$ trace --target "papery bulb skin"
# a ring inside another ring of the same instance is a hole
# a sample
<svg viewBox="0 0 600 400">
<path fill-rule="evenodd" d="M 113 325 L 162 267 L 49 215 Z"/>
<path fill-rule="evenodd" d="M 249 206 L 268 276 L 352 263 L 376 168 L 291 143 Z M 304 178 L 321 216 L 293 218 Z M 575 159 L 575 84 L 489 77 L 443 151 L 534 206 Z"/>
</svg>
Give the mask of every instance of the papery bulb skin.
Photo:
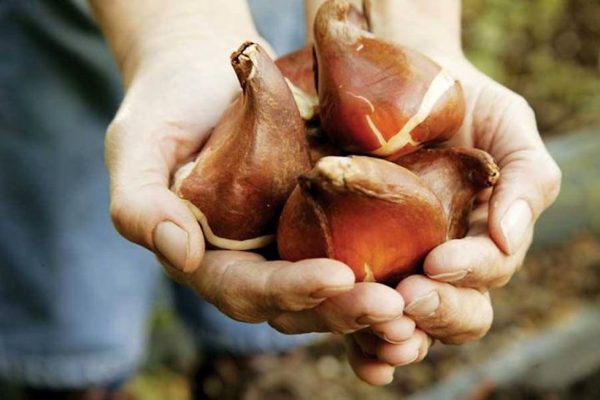
<svg viewBox="0 0 600 400">
<path fill-rule="evenodd" d="M 286 79 L 302 118 L 306 121 L 311 121 L 317 118 L 318 112 L 318 97 L 316 93 L 313 68 L 313 51 L 312 46 L 308 46 L 278 58 L 276 64 Z"/>
<path fill-rule="evenodd" d="M 433 248 L 444 241 L 447 229 L 443 208 L 439 200 L 417 176 L 406 169 L 384 160 L 369 157 L 352 156 L 348 157 L 326 157 L 319 160 L 313 169 L 299 178 L 299 185 L 286 204 L 280 218 L 277 240 L 280 257 L 292 261 L 315 257 L 328 257 L 342 261 L 352 268 L 358 281 L 373 281 L 396 284 L 402 277 L 418 272 L 423 258 Z"/>
<path fill-rule="evenodd" d="M 446 140 L 453 136 L 460 127 L 464 118 L 465 104 L 461 85 L 437 64 L 422 54 L 375 37 L 347 20 L 349 4 L 346 0 L 328 0 L 317 12 L 314 26 L 315 48 L 317 67 L 317 85 L 321 125 L 333 142 L 348 152 L 366 154 L 384 158 L 393 159 L 416 150 L 424 144 Z"/>
<path fill-rule="evenodd" d="M 466 234 L 468 227 L 468 218 L 473 206 L 476 195 L 484 189 L 494 186 L 500 177 L 500 171 L 492 156 L 482 150 L 471 148 L 441 148 L 439 149 L 423 149 L 400 158 L 396 163 L 410 170 L 420 177 L 438 197 L 443 205 L 448 225 L 447 239 L 463 238 Z"/>
<path fill-rule="evenodd" d="M 283 76 L 264 50 L 256 43 L 247 42 L 231 55 L 231 61 L 243 91 L 224 113 L 214 128 L 207 142 L 200 152 L 195 161 L 182 167 L 176 174 L 173 190 L 187 202 L 201 224 L 208 243 L 217 248 L 243 250 L 264 247 L 273 241 L 278 217 L 287 198 L 295 186 L 297 177 L 310 169 L 310 163 L 304 122 L 300 116 L 291 92 Z"/>
<path fill-rule="evenodd" d="M 314 79 L 313 64 L 313 51 L 312 46 L 307 46 L 284 55 L 276 60 L 276 64 L 284 76 L 286 78 L 298 88 L 305 92 L 308 95 L 316 97 L 317 95 Z"/>
</svg>

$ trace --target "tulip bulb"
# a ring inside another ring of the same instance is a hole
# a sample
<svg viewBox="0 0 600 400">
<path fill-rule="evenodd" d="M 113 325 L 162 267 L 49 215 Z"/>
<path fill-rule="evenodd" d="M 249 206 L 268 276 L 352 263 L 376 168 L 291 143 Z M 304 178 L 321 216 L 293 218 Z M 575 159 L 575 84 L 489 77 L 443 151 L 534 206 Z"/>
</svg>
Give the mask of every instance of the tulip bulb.
<svg viewBox="0 0 600 400">
<path fill-rule="evenodd" d="M 373 155 L 379 157 L 393 159 L 416 150 L 425 143 L 444 141 L 453 136 L 462 124 L 465 106 L 461 85 L 437 64 L 422 54 L 375 37 L 349 21 L 348 14 L 350 4 L 344 0 L 329 0 L 322 5 L 315 18 L 314 33 L 317 68 L 317 88 L 319 99 L 319 111 L 322 127 L 334 143 L 349 152 Z"/>
<path fill-rule="evenodd" d="M 352 267 L 358 281 L 394 282 L 405 276 L 417 272 L 424 257 L 432 248 L 445 241 L 447 226 L 443 207 L 440 201 L 421 179 L 408 170 L 388 161 L 364 156 L 336 157 L 331 156 L 320 159 L 312 170 L 299 178 L 299 183 L 287 202 L 281 215 L 277 235 L 278 248 L 281 258 L 292 261 L 317 257 L 330 257 L 341 261 Z"/>
<path fill-rule="evenodd" d="M 468 219 L 475 197 L 481 190 L 494 186 L 498 180 L 500 175 L 499 169 L 492 157 L 483 150 L 471 148 L 449 148 L 445 149 L 423 149 L 400 158 L 396 163 L 412 171 L 424 181 L 440 200 L 443 206 L 448 224 L 447 239 L 461 238 L 466 234 L 468 227 Z"/>
<path fill-rule="evenodd" d="M 400 158 L 395 164 L 384 160 L 365 156 L 325 157 L 319 160 L 310 172 L 301 176 L 281 215 L 277 236 L 278 248 L 282 259 L 294 261 L 307 258 L 328 257 L 343 261 L 352 268 L 358 280 L 372 280 L 393 284 L 405 276 L 418 272 L 423 259 L 431 249 L 447 240 L 463 237 L 467 231 L 469 214 L 476 196 L 481 190 L 495 185 L 499 177 L 499 170 L 491 156 L 482 150 L 461 148 L 444 149 L 423 149 Z"/>
<path fill-rule="evenodd" d="M 173 189 L 189 206 L 201 224 L 207 242 L 217 248 L 243 250 L 253 249 L 265 246 L 273 240 L 277 219 L 286 200 L 296 184 L 297 176 L 309 170 L 310 165 L 305 127 L 286 81 L 274 63 L 258 44 L 247 42 L 231 55 L 231 61 L 242 88 L 242 92 L 224 113 L 214 128 L 206 144 L 193 162 L 184 166 L 176 173 Z"/>
</svg>

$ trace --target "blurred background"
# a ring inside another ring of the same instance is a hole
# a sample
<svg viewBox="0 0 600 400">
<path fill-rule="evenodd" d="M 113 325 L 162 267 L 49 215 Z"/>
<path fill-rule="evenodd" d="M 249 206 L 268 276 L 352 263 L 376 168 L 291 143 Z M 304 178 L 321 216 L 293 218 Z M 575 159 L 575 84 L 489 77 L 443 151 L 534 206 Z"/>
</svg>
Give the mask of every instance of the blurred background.
<svg viewBox="0 0 600 400">
<path fill-rule="evenodd" d="M 336 337 L 281 358 L 266 358 L 260 361 L 261 374 L 254 379 L 245 398 L 250 399 L 474 399 L 600 399 L 600 0 L 463 0 L 463 41 L 468 57 L 487 74 L 527 98 L 536 112 L 540 129 L 551 152 L 563 170 L 563 190 L 556 204 L 544 214 L 537 226 L 535 242 L 522 269 L 505 288 L 492 293 L 496 317 L 491 331 L 482 341 L 458 347 L 435 344 L 424 363 L 398 369 L 395 382 L 385 388 L 373 388 L 357 380 L 346 363 L 341 340 Z M 187 376 L 196 361 L 194 346 L 172 311 L 168 300 L 158 299 L 150 326 L 151 336 L 144 366 L 127 389 L 142 399 L 189 399 Z M 233 371 L 230 378 L 232 386 L 238 378 Z M 218 394 L 221 388 L 216 384 L 211 390 Z"/>
<path fill-rule="evenodd" d="M 399 369 L 394 383 L 384 388 L 372 388 L 358 381 L 345 363 L 341 341 L 337 338 L 297 352 L 282 360 L 266 359 L 261 367 L 265 372 L 255 379 L 246 395 L 248 399 L 450 399 L 600 399 L 600 0 L 463 0 L 463 40 L 468 57 L 487 74 L 527 98 L 536 112 L 540 131 L 563 171 L 563 188 L 559 200 L 542 218 L 537 227 L 535 242 L 522 269 L 505 288 L 492 293 L 496 315 L 492 331 L 480 342 L 458 347 L 435 344 L 425 362 Z M 187 399 L 186 373 L 193 360 L 185 334 L 166 306 L 159 306 L 154 314 L 152 342 L 145 369 L 129 386 L 145 399 Z"/>
</svg>

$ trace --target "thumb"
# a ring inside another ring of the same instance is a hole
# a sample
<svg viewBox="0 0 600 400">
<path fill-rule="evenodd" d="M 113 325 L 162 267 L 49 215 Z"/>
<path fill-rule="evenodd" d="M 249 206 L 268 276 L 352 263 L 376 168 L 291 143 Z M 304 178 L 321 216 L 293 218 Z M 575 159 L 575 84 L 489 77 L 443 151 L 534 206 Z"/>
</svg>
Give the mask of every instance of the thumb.
<svg viewBox="0 0 600 400">
<path fill-rule="evenodd" d="M 107 132 L 106 143 L 106 161 L 111 181 L 111 216 L 116 229 L 127 239 L 143 246 L 163 257 L 176 268 L 184 272 L 192 272 L 198 268 L 204 254 L 204 239 L 200 227 L 192 213 L 178 197 L 168 188 L 171 166 L 161 148 L 160 135 L 137 137 L 139 132 L 124 128 L 123 124 L 113 123 Z"/>
<path fill-rule="evenodd" d="M 559 168 L 547 151 L 538 134 L 534 113 L 524 99 L 517 97 L 501 118 L 492 152 L 498 159 L 501 175 L 490 200 L 490 213 L 489 218 L 490 234 L 498 246 L 507 254 L 514 254 L 527 239 L 528 233 L 541 213 L 555 201 L 560 189 L 561 173 Z"/>
</svg>

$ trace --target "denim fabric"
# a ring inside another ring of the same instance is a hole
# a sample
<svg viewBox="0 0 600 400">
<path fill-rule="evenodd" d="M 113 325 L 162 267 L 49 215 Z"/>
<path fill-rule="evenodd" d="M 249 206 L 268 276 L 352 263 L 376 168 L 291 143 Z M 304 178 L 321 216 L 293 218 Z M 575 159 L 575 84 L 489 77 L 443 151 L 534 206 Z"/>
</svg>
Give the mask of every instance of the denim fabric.
<svg viewBox="0 0 600 400">
<path fill-rule="evenodd" d="M 135 370 L 144 352 L 147 318 L 152 306 L 157 282 L 163 275 L 150 253 L 125 241 L 113 230 L 108 213 L 108 180 L 103 161 L 103 134 L 122 96 L 118 74 L 106 46 L 81 1 L 0 1 L 0 376 L 29 384 L 56 387 L 79 387 L 113 381 Z M 247 354 L 260 351 L 279 351 L 309 340 L 311 336 L 292 337 L 279 334 L 265 324 L 251 325 L 232 321 L 182 288 L 176 296 L 176 303 L 201 344 L 213 352 L 226 351 Z M 251 1 L 256 18 L 265 29 L 263 36 L 273 38 L 277 51 L 284 52 L 301 44 L 301 0 L 284 2 Z M 295 15 L 298 30 L 290 29 Z M 286 25 L 290 35 L 279 33 Z M 281 9 L 282 15 L 269 24 Z M 270 17 L 260 12 L 269 9 Z"/>
<path fill-rule="evenodd" d="M 322 336 L 321 334 L 285 335 L 274 330 L 267 323 L 253 324 L 244 324 L 228 318 L 224 318 L 222 313 L 211 304 L 197 300 L 195 293 L 190 288 L 179 286 L 174 286 L 174 295 L 175 305 L 185 324 L 190 330 L 197 343 L 202 350 L 213 354 L 225 353 L 239 355 L 250 355 L 262 353 L 272 353 L 283 352 L 297 346 L 311 342 Z"/>
<path fill-rule="evenodd" d="M 262 36 L 266 38 L 277 54 L 282 55 L 304 45 L 304 19 L 303 0 L 249 0 L 251 10 L 257 29 Z"/>
</svg>

